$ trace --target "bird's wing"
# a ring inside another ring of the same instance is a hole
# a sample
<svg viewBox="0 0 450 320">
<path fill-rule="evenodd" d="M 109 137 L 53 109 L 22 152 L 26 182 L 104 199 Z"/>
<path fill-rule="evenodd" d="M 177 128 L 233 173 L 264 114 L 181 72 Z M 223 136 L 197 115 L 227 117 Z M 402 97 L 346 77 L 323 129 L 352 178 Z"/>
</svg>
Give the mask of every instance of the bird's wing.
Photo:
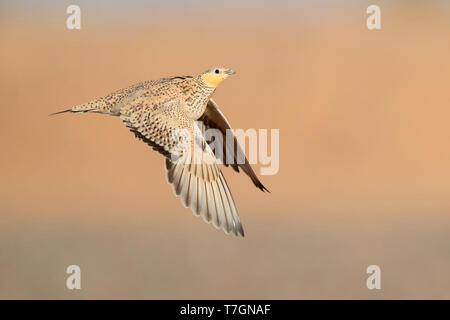
<svg viewBox="0 0 450 320">
<path fill-rule="evenodd" d="M 124 123 L 136 137 L 148 144 L 155 150 L 167 157 L 171 155 L 172 150 L 177 143 L 174 139 L 176 131 L 184 126 L 184 117 L 178 116 L 180 103 L 178 99 L 168 99 L 162 102 L 156 101 L 147 96 L 142 96 L 129 103 L 120 110 L 120 117 Z"/>
<path fill-rule="evenodd" d="M 210 99 L 207 105 L 207 107 L 203 115 L 199 119 L 205 126 L 206 130 L 212 128 L 217 129 L 222 133 L 223 153 L 223 159 L 221 159 L 224 165 L 228 166 L 229 165 L 237 172 L 239 172 L 239 167 L 248 175 L 256 187 L 263 191 L 269 191 L 260 181 L 253 170 L 246 157 L 242 149 L 232 131 L 232 128 L 214 100 Z M 243 156 L 244 163 L 238 163 L 237 159 L 239 154 Z M 227 139 L 227 129 L 229 132 L 229 137 L 232 139 Z"/>
<path fill-rule="evenodd" d="M 212 222 L 215 227 L 223 229 L 227 233 L 232 232 L 236 235 L 244 235 L 243 228 L 232 196 L 224 176 L 218 165 L 218 162 L 194 121 L 185 117 L 181 111 L 180 100 L 169 100 L 158 106 L 150 106 L 150 99 L 144 97 L 136 100 L 128 106 L 121 110 L 121 117 L 126 125 L 138 137 L 166 157 L 165 167 L 168 183 L 172 185 L 175 196 L 180 197 L 185 207 L 190 207 L 195 216 L 201 216 L 208 223 Z"/>
<path fill-rule="evenodd" d="M 194 122 L 193 125 L 193 131 L 194 141 L 190 144 L 191 152 L 182 154 L 184 156 L 176 161 L 166 158 L 166 171 L 168 183 L 172 184 L 175 195 L 180 197 L 185 207 L 190 207 L 193 213 L 197 216 L 201 215 L 206 223 L 212 222 L 215 227 L 222 229 L 227 233 L 233 232 L 236 235 L 240 235 L 244 236 L 244 231 L 233 198 L 223 174 L 218 165 L 218 162 L 209 146 L 205 141 L 200 130 Z"/>
</svg>

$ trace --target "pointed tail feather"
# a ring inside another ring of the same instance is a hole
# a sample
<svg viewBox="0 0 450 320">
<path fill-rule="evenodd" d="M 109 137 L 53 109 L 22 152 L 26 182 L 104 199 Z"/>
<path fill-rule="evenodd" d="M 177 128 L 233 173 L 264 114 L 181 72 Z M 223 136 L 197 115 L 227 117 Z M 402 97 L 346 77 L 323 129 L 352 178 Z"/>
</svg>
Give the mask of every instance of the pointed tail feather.
<svg viewBox="0 0 450 320">
<path fill-rule="evenodd" d="M 72 109 L 69 109 L 65 110 L 49 114 L 49 116 L 60 114 L 69 112 L 73 112 Z"/>
<path fill-rule="evenodd" d="M 77 105 L 79 106 L 75 106 L 70 109 L 65 110 L 49 114 L 49 116 L 65 113 L 70 112 L 75 113 L 94 112 L 100 112 L 99 110 L 90 106 L 86 105 Z"/>
</svg>

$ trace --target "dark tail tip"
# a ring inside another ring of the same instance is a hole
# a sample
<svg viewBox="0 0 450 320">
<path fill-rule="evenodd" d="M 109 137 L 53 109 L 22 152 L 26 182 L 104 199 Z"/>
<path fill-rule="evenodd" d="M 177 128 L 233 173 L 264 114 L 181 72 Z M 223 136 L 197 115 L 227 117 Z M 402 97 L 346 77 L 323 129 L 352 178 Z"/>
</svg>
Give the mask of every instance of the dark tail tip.
<svg viewBox="0 0 450 320">
<path fill-rule="evenodd" d="M 49 114 L 49 116 L 60 114 L 70 112 L 72 112 L 72 109 L 69 109 L 65 110 Z"/>
</svg>

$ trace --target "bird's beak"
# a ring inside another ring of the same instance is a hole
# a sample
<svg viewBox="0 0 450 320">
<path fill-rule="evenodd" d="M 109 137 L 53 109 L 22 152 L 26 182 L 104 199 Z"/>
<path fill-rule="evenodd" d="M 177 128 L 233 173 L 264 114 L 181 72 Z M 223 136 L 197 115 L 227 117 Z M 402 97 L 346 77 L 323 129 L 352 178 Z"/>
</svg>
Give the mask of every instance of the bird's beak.
<svg viewBox="0 0 450 320">
<path fill-rule="evenodd" d="M 232 75 L 236 73 L 234 70 L 230 69 L 229 69 L 225 72 L 228 76 L 231 75 Z"/>
</svg>

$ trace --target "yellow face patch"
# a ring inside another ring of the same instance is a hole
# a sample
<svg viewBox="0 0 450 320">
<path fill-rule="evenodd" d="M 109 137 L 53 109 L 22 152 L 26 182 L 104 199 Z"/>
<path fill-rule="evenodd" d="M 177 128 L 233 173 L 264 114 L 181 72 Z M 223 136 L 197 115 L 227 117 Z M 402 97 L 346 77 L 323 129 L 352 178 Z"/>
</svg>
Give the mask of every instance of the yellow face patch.
<svg viewBox="0 0 450 320">
<path fill-rule="evenodd" d="M 203 81 L 209 86 L 213 87 L 217 87 L 224 79 L 224 75 L 221 73 L 217 74 L 205 73 L 206 74 L 202 74 Z"/>
</svg>

